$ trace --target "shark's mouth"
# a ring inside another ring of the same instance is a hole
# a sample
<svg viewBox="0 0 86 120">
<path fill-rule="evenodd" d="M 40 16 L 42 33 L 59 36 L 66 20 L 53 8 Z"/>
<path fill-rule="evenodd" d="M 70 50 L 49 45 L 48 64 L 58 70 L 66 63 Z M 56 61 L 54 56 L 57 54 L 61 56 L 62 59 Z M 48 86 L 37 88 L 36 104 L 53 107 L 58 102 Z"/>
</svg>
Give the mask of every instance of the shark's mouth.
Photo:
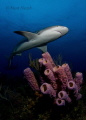
<svg viewBox="0 0 86 120">
<path fill-rule="evenodd" d="M 62 35 L 61 31 L 57 31 L 61 34 Z"/>
<path fill-rule="evenodd" d="M 55 30 L 56 31 L 60 33 L 62 35 L 61 31 Z"/>
</svg>

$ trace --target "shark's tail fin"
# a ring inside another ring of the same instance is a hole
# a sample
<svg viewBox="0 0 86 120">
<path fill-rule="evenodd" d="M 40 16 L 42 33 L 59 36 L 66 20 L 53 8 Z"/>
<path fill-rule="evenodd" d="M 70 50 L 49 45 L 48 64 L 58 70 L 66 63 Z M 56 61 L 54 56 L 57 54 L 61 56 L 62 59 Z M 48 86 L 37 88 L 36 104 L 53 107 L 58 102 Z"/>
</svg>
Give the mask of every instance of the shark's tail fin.
<svg viewBox="0 0 86 120">
<path fill-rule="evenodd" d="M 5 57 L 8 61 L 8 66 L 10 69 L 12 61 L 13 57 L 13 55 L 9 55 L 11 56 L 5 56 Z"/>
<path fill-rule="evenodd" d="M 5 69 L 12 70 L 16 69 L 17 68 L 17 64 L 16 66 L 13 66 L 12 63 L 13 55 L 8 56 L 10 57 L 5 56 L 8 60 L 8 64 L 5 68 Z"/>
<path fill-rule="evenodd" d="M 9 59 L 8 60 L 8 67 L 10 68 L 12 64 L 13 55 L 10 55 Z"/>
</svg>

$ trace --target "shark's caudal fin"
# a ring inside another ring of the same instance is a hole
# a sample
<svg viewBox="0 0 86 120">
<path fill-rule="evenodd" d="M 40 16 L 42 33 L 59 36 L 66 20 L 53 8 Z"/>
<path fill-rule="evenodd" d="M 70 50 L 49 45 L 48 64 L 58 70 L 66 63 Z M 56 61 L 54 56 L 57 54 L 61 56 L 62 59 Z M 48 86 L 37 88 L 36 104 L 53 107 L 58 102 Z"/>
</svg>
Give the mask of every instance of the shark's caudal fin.
<svg viewBox="0 0 86 120">
<path fill-rule="evenodd" d="M 5 57 L 8 61 L 8 63 L 6 67 L 5 68 L 5 69 L 10 70 L 18 69 L 16 68 L 19 66 L 15 65 L 12 65 L 12 60 L 14 56 L 13 55 L 12 53 L 10 56 L 5 56 Z"/>
<path fill-rule="evenodd" d="M 29 40 L 34 38 L 38 36 L 37 34 L 31 32 L 23 31 L 15 31 L 13 32 L 24 36 L 29 39 Z"/>
<path fill-rule="evenodd" d="M 11 63 L 12 63 L 13 56 L 11 55 L 9 56 L 5 56 L 5 57 L 8 61 L 8 65 L 4 68 L 9 69 L 13 69 L 14 65 L 13 67 Z"/>
<path fill-rule="evenodd" d="M 13 57 L 13 55 L 8 56 L 10 57 L 6 57 L 8 60 L 8 68 L 12 67 L 11 66 L 12 61 Z"/>
</svg>

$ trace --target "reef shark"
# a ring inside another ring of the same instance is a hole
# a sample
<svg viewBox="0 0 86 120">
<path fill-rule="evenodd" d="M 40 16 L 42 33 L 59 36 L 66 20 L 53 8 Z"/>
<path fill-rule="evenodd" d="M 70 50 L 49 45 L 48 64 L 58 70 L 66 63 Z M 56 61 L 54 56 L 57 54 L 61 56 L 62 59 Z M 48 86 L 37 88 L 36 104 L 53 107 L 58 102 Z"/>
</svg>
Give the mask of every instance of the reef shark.
<svg viewBox="0 0 86 120">
<path fill-rule="evenodd" d="M 42 52 L 47 52 L 47 43 L 51 42 L 59 38 L 64 35 L 69 31 L 67 27 L 63 26 L 54 26 L 46 28 L 34 33 L 26 31 L 15 31 L 13 32 L 24 36 L 25 38 L 24 40 L 19 42 L 15 47 L 11 55 L 10 56 L 9 66 L 11 65 L 11 61 L 14 56 L 17 55 L 21 55 L 22 53 L 23 52 L 27 50 L 31 49 L 35 47 L 39 48 Z"/>
</svg>

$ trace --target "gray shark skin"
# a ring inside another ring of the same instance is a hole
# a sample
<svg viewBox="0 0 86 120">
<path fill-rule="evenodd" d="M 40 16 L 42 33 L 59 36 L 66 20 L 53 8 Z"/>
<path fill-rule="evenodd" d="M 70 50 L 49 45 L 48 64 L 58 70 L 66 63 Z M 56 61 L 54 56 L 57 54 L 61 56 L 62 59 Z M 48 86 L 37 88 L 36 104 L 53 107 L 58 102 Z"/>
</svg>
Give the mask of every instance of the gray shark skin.
<svg viewBox="0 0 86 120">
<path fill-rule="evenodd" d="M 22 53 L 23 52 L 27 50 L 31 49 L 35 47 L 39 48 L 42 52 L 47 52 L 47 43 L 51 42 L 59 38 L 64 35 L 69 31 L 67 27 L 61 26 L 51 26 L 53 27 L 49 27 L 39 31 L 35 33 L 30 32 L 26 31 L 13 31 L 16 33 L 24 36 L 25 38 L 24 40 L 19 42 L 15 47 L 10 57 L 9 67 L 11 65 L 11 61 L 14 56 L 17 55 L 21 55 Z"/>
</svg>

